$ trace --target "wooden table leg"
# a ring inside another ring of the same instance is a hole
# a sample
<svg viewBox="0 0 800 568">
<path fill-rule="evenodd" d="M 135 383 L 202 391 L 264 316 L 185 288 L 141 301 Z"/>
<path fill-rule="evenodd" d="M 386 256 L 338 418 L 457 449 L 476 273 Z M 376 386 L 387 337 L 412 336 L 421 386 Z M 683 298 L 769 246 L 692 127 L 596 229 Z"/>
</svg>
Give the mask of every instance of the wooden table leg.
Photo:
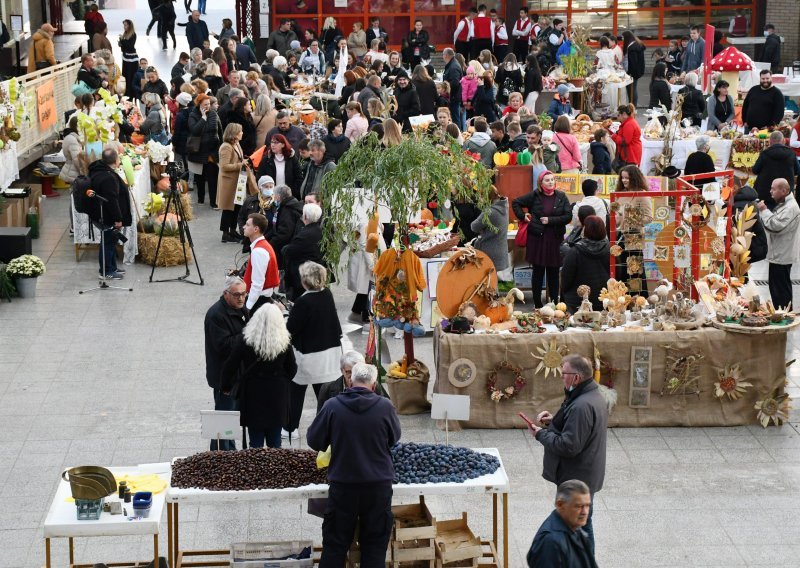
<svg viewBox="0 0 800 568">
<path fill-rule="evenodd" d="M 508 568 L 509 564 L 509 536 L 508 505 L 508 501 L 509 493 L 503 493 L 503 558 L 504 568 Z"/>
<path fill-rule="evenodd" d="M 69 557 L 70 565 L 71 565 L 75 564 L 74 557 L 74 542 L 72 537 L 68 537 L 69 549 Z"/>
<path fill-rule="evenodd" d="M 173 553 L 173 516 L 172 503 L 167 503 L 167 510 L 168 532 L 168 563 L 171 568 L 175 566 L 174 561 L 175 561 Z"/>
<path fill-rule="evenodd" d="M 158 537 L 158 533 L 154 534 L 154 561 L 153 568 L 159 568 L 159 558 Z"/>
<path fill-rule="evenodd" d="M 46 568 L 51 568 L 51 546 L 50 548 L 51 543 L 50 538 L 45 538 L 45 547 L 46 559 L 45 557 L 46 565 L 45 563 Z"/>
<path fill-rule="evenodd" d="M 493 503 L 493 541 L 496 550 L 498 547 L 498 497 L 497 493 L 492 493 Z"/>
<path fill-rule="evenodd" d="M 173 530 L 174 544 L 174 555 L 175 564 L 172 566 L 177 566 L 177 560 L 180 554 L 179 535 L 179 505 L 177 502 L 173 504 L 173 508 L 174 526 Z"/>
</svg>

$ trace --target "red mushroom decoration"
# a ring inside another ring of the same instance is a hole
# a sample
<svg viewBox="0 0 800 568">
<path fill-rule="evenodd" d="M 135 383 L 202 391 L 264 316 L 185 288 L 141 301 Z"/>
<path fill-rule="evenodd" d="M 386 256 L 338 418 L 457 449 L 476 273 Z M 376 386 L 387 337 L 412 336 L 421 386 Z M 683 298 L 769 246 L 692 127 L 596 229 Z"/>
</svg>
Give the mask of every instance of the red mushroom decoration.
<svg viewBox="0 0 800 568">
<path fill-rule="evenodd" d="M 752 59 L 732 46 L 725 49 L 711 60 L 711 70 L 722 72 L 722 79 L 730 83 L 729 92 L 734 99 L 738 98 L 738 94 L 739 72 L 753 70 Z"/>
</svg>

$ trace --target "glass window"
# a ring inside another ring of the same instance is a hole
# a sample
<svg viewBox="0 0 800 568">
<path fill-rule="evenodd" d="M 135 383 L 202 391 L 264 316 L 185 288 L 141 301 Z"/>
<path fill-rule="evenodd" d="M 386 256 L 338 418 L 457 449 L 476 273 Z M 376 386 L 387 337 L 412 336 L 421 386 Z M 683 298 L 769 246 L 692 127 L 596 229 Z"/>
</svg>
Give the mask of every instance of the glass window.
<svg viewBox="0 0 800 568">
<path fill-rule="evenodd" d="M 706 4 L 706 0 L 665 0 L 665 7 L 704 7 Z"/>
<path fill-rule="evenodd" d="M 703 25 L 705 18 L 705 11 L 664 11 L 663 35 L 664 39 L 680 38 L 689 35 L 691 26 L 696 25 Z"/>
<path fill-rule="evenodd" d="M 279 14 L 291 15 L 313 13 L 317 12 L 317 0 L 277 0 L 275 3 L 275 12 Z"/>
<path fill-rule="evenodd" d="M 613 16 L 611 12 L 576 12 L 572 14 L 572 23 L 580 25 L 591 26 L 591 38 L 598 39 L 604 32 L 613 32 Z"/>
<path fill-rule="evenodd" d="M 711 5 L 752 5 L 752 0 L 711 0 Z"/>
<path fill-rule="evenodd" d="M 374 14 L 381 13 L 406 13 L 410 11 L 410 4 L 408 0 L 371 0 L 369 3 L 370 12 Z"/>
<path fill-rule="evenodd" d="M 618 0 L 617 7 L 618 5 L 618 10 L 637 10 L 645 8 L 658 8 L 660 5 L 659 0 Z"/>
<path fill-rule="evenodd" d="M 404 38 L 405 39 L 411 27 L 410 18 L 397 16 L 398 17 L 384 18 L 381 19 L 381 25 L 386 31 L 388 35 L 388 44 L 399 46 Z"/>
<path fill-rule="evenodd" d="M 613 0 L 572 0 L 572 10 L 607 10 L 613 7 Z"/>
<path fill-rule="evenodd" d="M 537 2 L 535 7 L 533 9 L 540 13 L 546 11 L 561 11 L 566 12 L 569 3 L 568 0 L 541 0 L 541 2 Z"/>
<path fill-rule="evenodd" d="M 733 18 L 740 12 L 747 18 L 748 31 L 747 35 L 750 35 L 750 26 L 752 22 L 752 14 L 750 8 L 746 9 L 714 9 L 710 11 L 710 25 L 714 25 L 717 30 L 721 30 L 727 35 L 728 35 Z"/>
<path fill-rule="evenodd" d="M 647 40 L 658 39 L 659 25 L 659 11 L 639 11 L 635 12 L 629 11 L 624 12 L 619 12 L 617 17 L 618 27 L 617 33 L 621 35 L 623 31 L 630 30 L 640 39 Z"/>
<path fill-rule="evenodd" d="M 444 15 L 440 16 L 422 16 L 418 18 L 423 21 L 423 29 L 427 31 L 429 35 L 429 43 L 432 44 L 447 46 L 452 44 L 453 35 L 457 22 L 455 15 Z"/>
<path fill-rule="evenodd" d="M 310 29 L 316 33 L 320 30 L 322 23 L 319 19 L 315 17 L 311 18 L 307 17 L 294 17 L 298 27 L 301 30 L 299 39 L 304 47 L 307 45 L 304 35 L 305 30 Z"/>
<path fill-rule="evenodd" d="M 416 12 L 456 12 L 456 5 L 455 1 L 443 4 L 442 0 L 414 0 L 414 7 Z M 452 44 L 452 37 L 451 42 Z"/>
<path fill-rule="evenodd" d="M 346 7 L 336 7 L 335 4 L 336 4 L 335 0 L 322 0 L 322 10 L 323 14 L 349 13 L 352 14 L 358 12 L 363 12 L 364 8 L 364 0 L 348 0 Z M 314 4 L 314 0 L 311 0 Z"/>
</svg>

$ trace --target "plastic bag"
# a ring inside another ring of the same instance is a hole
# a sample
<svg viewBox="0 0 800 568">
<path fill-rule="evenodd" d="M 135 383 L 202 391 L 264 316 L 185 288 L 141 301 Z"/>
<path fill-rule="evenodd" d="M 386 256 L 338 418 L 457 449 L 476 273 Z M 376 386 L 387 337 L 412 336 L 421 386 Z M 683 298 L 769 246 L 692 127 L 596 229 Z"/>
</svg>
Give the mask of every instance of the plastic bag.
<svg viewBox="0 0 800 568">
<path fill-rule="evenodd" d="M 316 460 L 316 464 L 318 469 L 323 469 L 329 467 L 331 458 L 331 446 L 329 445 L 327 449 L 323 453 L 323 451 L 318 452 Z"/>
</svg>

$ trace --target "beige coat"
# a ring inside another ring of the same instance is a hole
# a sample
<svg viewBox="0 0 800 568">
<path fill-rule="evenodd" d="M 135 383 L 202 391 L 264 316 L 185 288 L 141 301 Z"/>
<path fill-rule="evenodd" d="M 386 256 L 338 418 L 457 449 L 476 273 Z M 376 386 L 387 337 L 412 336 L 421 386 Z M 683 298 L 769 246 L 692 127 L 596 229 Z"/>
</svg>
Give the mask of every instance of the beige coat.
<svg viewBox="0 0 800 568">
<path fill-rule="evenodd" d="M 40 29 L 33 34 L 31 46 L 28 55 L 28 67 L 27 69 L 29 73 L 36 71 L 36 61 L 47 61 L 53 66 L 57 64 L 54 52 L 54 45 L 52 39 L 52 34 L 44 30 Z"/>
<path fill-rule="evenodd" d="M 219 150 L 219 159 L 218 190 L 217 203 L 220 209 L 230 211 L 234 210 L 234 201 L 239 175 L 244 164 L 243 153 L 238 143 L 234 147 L 230 143 L 224 142 Z M 257 187 L 255 178 L 251 169 L 248 166 L 248 195 L 254 195 L 257 191 Z"/>
<path fill-rule="evenodd" d="M 256 127 L 256 147 L 257 149 L 264 145 L 267 133 L 275 126 L 277 111 L 274 109 L 262 117 L 260 115 L 252 114 L 253 123 Z"/>
<path fill-rule="evenodd" d="M 363 29 L 358 31 L 354 31 L 349 34 L 347 41 L 348 50 L 353 53 L 357 57 L 362 57 L 368 50 L 366 35 L 366 33 Z"/>
</svg>

